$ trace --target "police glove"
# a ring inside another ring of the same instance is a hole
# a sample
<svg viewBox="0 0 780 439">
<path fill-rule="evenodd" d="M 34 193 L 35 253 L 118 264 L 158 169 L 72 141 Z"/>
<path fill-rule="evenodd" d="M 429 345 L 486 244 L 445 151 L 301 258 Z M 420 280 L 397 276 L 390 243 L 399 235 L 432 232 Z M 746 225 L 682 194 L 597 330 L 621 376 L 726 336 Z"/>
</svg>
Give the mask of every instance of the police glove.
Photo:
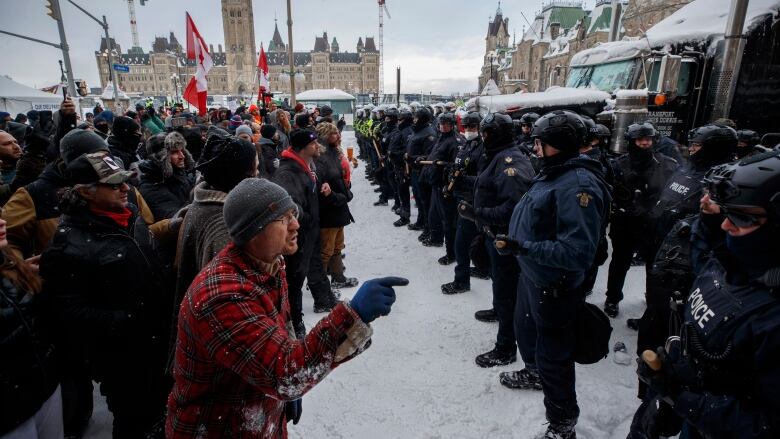
<svg viewBox="0 0 780 439">
<path fill-rule="evenodd" d="M 288 422 L 292 421 L 296 426 L 300 419 L 302 412 L 302 399 L 297 399 L 297 400 L 286 402 L 285 407 L 285 413 L 287 421 Z"/>
<path fill-rule="evenodd" d="M 389 314 L 392 306 L 396 299 L 396 295 L 393 286 L 403 286 L 409 283 L 408 279 L 397 277 L 386 277 L 384 278 L 374 279 L 364 282 L 350 302 L 350 306 L 360 317 L 364 323 L 369 323 L 379 317 Z"/>
<path fill-rule="evenodd" d="M 660 367 L 656 371 L 640 358 L 638 362 L 637 374 L 639 375 L 639 379 L 644 382 L 667 402 L 673 404 L 674 400 L 685 385 L 696 385 L 697 378 L 697 374 L 690 363 L 682 356 L 682 350 L 679 338 L 668 341 L 666 349 L 659 347 L 656 351 L 657 358 L 660 362 Z"/>
<path fill-rule="evenodd" d="M 417 166 L 421 166 L 421 162 L 426 159 L 424 156 L 419 156 L 415 158 L 414 163 Z"/>
<path fill-rule="evenodd" d="M 468 201 L 462 200 L 458 204 L 458 214 L 463 218 L 467 219 L 467 220 L 476 222 L 477 218 L 476 214 L 474 211 L 474 207 Z"/>
<path fill-rule="evenodd" d="M 680 433 L 682 425 L 682 418 L 674 412 L 670 405 L 657 396 L 646 400 L 645 399 L 637 410 L 632 421 L 627 439 L 655 439 L 661 437 L 673 437 Z"/>
<path fill-rule="evenodd" d="M 521 254 L 523 250 L 521 243 L 513 239 L 506 235 L 500 234 L 495 237 L 494 245 L 498 253 L 505 256 Z"/>
</svg>

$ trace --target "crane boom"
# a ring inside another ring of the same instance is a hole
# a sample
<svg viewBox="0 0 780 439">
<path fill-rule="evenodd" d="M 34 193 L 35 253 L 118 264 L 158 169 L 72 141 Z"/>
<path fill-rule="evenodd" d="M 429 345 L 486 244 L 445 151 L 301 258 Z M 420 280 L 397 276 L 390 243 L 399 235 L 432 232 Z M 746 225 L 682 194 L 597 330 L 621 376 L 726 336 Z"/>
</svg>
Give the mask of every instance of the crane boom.
<svg viewBox="0 0 780 439">
<path fill-rule="evenodd" d="M 135 5 L 134 0 L 127 0 L 128 6 L 128 12 L 130 17 L 131 31 L 132 33 L 133 47 L 140 47 L 136 18 Z"/>
</svg>

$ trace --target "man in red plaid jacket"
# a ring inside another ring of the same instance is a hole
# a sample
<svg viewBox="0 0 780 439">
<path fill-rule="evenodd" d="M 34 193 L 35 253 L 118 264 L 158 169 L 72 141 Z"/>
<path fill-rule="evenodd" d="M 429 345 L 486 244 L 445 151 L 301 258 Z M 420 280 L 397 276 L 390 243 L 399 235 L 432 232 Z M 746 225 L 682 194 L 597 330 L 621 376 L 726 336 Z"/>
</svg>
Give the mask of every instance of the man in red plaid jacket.
<svg viewBox="0 0 780 439">
<path fill-rule="evenodd" d="M 166 432 L 167 438 L 287 438 L 286 421 L 297 423 L 301 413 L 300 398 L 337 366 L 368 348 L 372 332 L 367 323 L 380 316 L 388 314 L 395 299 L 393 286 L 408 284 L 406 279 L 392 277 L 367 281 L 349 303 L 340 303 L 301 340 L 296 340 L 289 318 L 289 307 L 283 256 L 297 250 L 297 207 L 284 189 L 264 179 L 249 178 L 236 186 L 226 198 L 223 212 L 232 242 L 213 259 L 193 281 L 180 308 L 174 371 L 175 384 L 168 401 Z"/>
</svg>

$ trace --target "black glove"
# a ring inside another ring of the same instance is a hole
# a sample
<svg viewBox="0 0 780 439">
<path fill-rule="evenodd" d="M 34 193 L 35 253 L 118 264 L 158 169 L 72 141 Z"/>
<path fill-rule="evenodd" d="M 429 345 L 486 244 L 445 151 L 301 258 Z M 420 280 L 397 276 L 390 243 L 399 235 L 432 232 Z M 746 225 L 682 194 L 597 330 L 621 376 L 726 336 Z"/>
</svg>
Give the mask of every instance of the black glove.
<svg viewBox="0 0 780 439">
<path fill-rule="evenodd" d="M 292 421 L 294 425 L 297 425 L 301 417 L 302 411 L 302 399 L 298 399 L 296 400 L 287 402 L 285 405 L 285 413 L 287 421 L 288 422 Z"/>
<path fill-rule="evenodd" d="M 682 425 L 682 418 L 674 412 L 670 405 L 657 397 L 644 401 L 637 410 L 634 416 L 627 439 L 656 439 L 660 437 L 673 437 L 680 433 Z"/>
<path fill-rule="evenodd" d="M 476 222 L 476 217 L 474 208 L 471 204 L 463 200 L 458 203 L 458 214 L 465 219 Z"/>
<path fill-rule="evenodd" d="M 641 358 L 637 360 L 638 364 L 637 372 L 639 379 L 646 383 L 651 389 L 661 396 L 668 402 L 672 402 L 680 392 L 684 386 L 697 386 L 698 376 L 693 365 L 682 356 L 681 341 L 678 339 L 667 343 L 667 347 L 668 351 L 660 347 L 655 351 L 661 363 L 661 369 L 656 371 L 649 367 Z"/>
<path fill-rule="evenodd" d="M 521 243 L 517 241 L 512 239 L 506 235 L 500 234 L 495 237 L 494 245 L 498 253 L 505 256 L 513 255 L 522 253 L 522 248 Z"/>
<path fill-rule="evenodd" d="M 420 162 L 426 159 L 425 158 L 424 156 L 419 156 L 415 158 L 414 162 L 415 166 L 421 166 Z"/>
</svg>

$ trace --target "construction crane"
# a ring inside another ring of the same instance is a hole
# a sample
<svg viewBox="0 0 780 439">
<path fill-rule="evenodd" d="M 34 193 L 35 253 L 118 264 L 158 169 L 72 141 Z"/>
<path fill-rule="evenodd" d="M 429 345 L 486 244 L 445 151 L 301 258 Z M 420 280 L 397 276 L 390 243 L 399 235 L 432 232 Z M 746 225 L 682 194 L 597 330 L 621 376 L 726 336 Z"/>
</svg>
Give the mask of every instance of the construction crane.
<svg viewBox="0 0 780 439">
<path fill-rule="evenodd" d="M 379 62 L 379 95 L 383 94 L 384 90 L 384 83 L 383 60 L 384 56 L 383 43 L 383 30 L 384 14 L 387 13 L 388 18 L 392 18 L 386 5 L 386 0 L 378 0 L 379 18 L 379 49 L 380 53 Z"/>
<path fill-rule="evenodd" d="M 133 47 L 140 47 L 139 37 L 138 33 L 134 0 L 127 0 L 129 17 L 130 17 L 131 31 L 132 35 Z M 140 0 L 142 6 L 145 5 L 145 0 Z"/>
</svg>

